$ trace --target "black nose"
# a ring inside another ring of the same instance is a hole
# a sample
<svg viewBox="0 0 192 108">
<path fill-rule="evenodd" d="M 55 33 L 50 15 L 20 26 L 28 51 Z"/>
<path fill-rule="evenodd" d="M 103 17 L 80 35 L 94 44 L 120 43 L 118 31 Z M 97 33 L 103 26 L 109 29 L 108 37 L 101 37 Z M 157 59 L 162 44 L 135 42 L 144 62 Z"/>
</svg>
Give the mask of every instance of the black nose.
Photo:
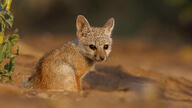
<svg viewBox="0 0 192 108">
<path fill-rule="evenodd" d="M 102 61 L 103 61 L 105 57 L 101 56 L 100 59 Z"/>
</svg>

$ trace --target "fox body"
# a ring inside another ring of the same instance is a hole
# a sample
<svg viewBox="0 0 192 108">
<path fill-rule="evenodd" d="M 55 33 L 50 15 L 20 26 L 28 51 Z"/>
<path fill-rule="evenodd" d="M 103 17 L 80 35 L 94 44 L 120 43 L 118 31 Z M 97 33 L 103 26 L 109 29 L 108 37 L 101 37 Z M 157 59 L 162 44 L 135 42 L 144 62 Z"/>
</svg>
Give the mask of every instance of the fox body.
<svg viewBox="0 0 192 108">
<path fill-rule="evenodd" d="M 105 61 L 109 55 L 111 51 L 112 45 L 112 41 L 111 34 L 114 27 L 114 19 L 112 18 L 108 20 L 106 24 L 102 27 L 91 27 L 85 17 L 81 15 L 80 14 L 77 18 L 76 22 L 77 32 L 77 37 L 78 38 L 73 41 L 68 42 L 64 44 L 61 48 L 55 49 L 48 53 L 43 57 L 42 57 L 38 63 L 36 68 L 36 72 L 30 77 L 27 83 L 27 86 L 31 88 L 44 89 L 50 89 L 55 90 L 53 89 L 59 90 L 57 89 L 72 91 L 81 91 L 82 89 L 81 79 L 91 70 L 93 70 L 96 63 L 96 62 Z"/>
</svg>

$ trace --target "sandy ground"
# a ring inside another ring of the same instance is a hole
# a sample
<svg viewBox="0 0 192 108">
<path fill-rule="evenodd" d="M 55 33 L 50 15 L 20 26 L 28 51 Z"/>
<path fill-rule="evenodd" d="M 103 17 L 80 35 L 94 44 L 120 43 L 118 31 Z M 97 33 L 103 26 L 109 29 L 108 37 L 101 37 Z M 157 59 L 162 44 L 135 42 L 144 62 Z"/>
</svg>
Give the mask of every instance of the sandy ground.
<svg viewBox="0 0 192 108">
<path fill-rule="evenodd" d="M 63 91 L 52 91 L 34 90 L 22 88 L 23 83 L 34 71 L 34 67 L 36 63 L 45 53 L 54 48 L 61 46 L 65 42 L 74 38 L 74 35 L 69 38 L 59 37 L 55 37 L 46 35 L 44 36 L 26 37 L 21 39 L 19 43 L 20 47 L 20 56 L 16 58 L 17 63 L 13 77 L 14 81 L 10 84 L 0 84 L 0 107 L 3 108 L 70 108 L 139 108 L 178 108 L 191 108 L 192 106 L 192 51 L 191 47 L 185 46 L 174 48 L 164 46 L 164 47 L 137 40 L 114 39 L 113 49 L 112 53 L 107 62 L 100 64 L 96 66 L 97 71 L 90 72 L 84 79 L 83 83 L 84 87 L 84 91 L 80 93 L 76 93 Z"/>
</svg>

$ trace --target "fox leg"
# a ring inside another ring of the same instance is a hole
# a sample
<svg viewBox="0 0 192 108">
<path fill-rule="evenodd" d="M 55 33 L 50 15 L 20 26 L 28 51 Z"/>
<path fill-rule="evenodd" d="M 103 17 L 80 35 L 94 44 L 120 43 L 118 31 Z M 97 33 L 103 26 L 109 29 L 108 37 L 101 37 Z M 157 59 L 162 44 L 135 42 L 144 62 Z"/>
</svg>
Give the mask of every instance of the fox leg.
<svg viewBox="0 0 192 108">
<path fill-rule="evenodd" d="M 83 87 L 82 82 L 83 84 L 83 79 L 86 75 L 88 72 L 85 73 L 80 75 L 77 75 L 76 73 L 76 83 L 78 91 L 82 91 L 83 89 Z"/>
<path fill-rule="evenodd" d="M 81 78 L 80 76 L 76 75 L 76 81 L 77 89 L 79 92 L 82 91 Z"/>
<path fill-rule="evenodd" d="M 55 89 L 59 89 L 69 91 L 77 91 L 76 87 L 75 72 L 73 68 L 68 64 L 60 60 L 56 60 L 58 61 L 53 62 L 51 65 L 47 71 L 46 69 L 46 74 L 42 74 L 44 75 L 44 79 L 49 82 L 45 83 L 49 86 L 49 88 L 54 90 Z"/>
</svg>

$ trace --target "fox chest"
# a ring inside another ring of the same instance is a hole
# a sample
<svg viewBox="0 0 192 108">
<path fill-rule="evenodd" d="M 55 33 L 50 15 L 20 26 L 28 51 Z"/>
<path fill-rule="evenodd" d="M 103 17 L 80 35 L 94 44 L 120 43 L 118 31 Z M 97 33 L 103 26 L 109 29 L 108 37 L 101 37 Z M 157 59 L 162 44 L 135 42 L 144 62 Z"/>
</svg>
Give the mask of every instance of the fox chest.
<svg viewBox="0 0 192 108">
<path fill-rule="evenodd" d="M 94 67 L 92 64 L 91 66 L 86 64 L 81 64 L 81 63 L 77 66 L 75 66 L 75 71 L 76 75 L 80 76 L 80 77 L 85 75 L 86 74 L 90 71 L 94 69 Z"/>
<path fill-rule="evenodd" d="M 73 67 L 74 65 L 75 73 L 76 75 L 81 76 L 85 75 L 85 74 L 94 69 L 94 65 L 95 65 L 93 61 L 90 61 L 84 58 L 79 58 L 75 60 L 77 61 L 72 63 L 74 63 Z"/>
</svg>

